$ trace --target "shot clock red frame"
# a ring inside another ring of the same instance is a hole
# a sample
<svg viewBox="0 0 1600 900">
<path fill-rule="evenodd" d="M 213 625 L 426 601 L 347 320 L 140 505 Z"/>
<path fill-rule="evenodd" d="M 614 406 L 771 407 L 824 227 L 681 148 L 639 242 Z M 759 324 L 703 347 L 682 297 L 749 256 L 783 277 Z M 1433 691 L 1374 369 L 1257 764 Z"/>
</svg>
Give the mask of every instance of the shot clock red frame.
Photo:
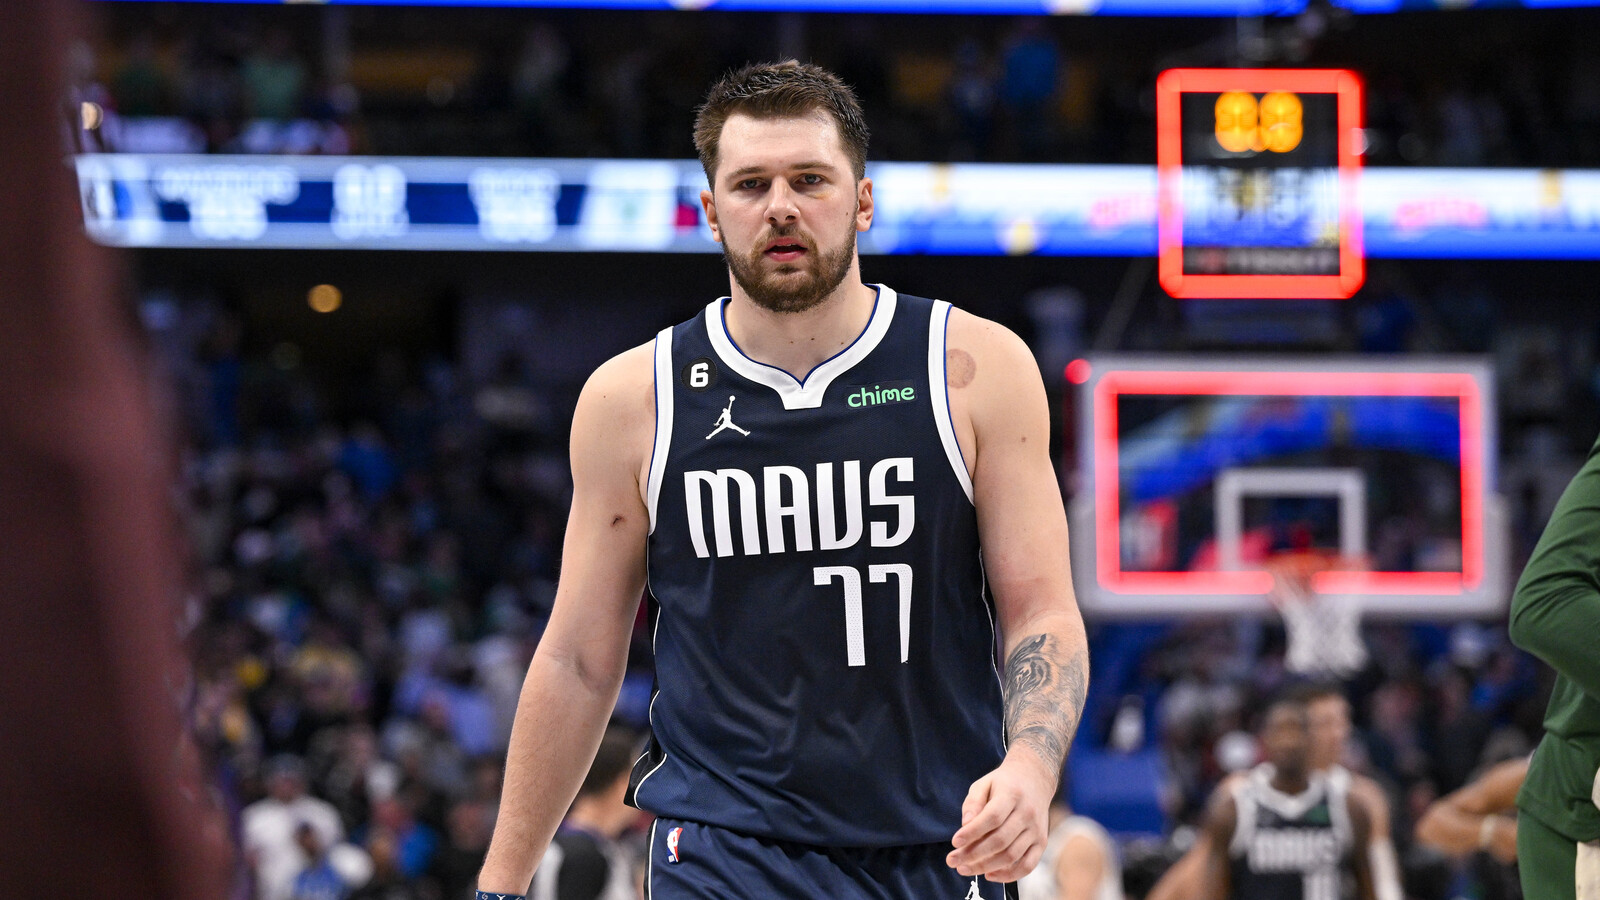
<svg viewBox="0 0 1600 900">
<path fill-rule="evenodd" d="M 1362 148 L 1362 88 L 1359 76 L 1348 70 L 1174 69 L 1163 72 L 1157 82 L 1158 278 L 1167 293 L 1177 298 L 1293 299 L 1348 298 L 1365 282 L 1362 227 L 1357 188 Z M 1181 94 L 1188 93 L 1220 93 L 1228 91 L 1314 93 L 1331 93 L 1337 96 L 1340 242 L 1338 274 L 1303 275 L 1287 274 L 1185 274 L 1183 265 L 1182 144 Z"/>
</svg>

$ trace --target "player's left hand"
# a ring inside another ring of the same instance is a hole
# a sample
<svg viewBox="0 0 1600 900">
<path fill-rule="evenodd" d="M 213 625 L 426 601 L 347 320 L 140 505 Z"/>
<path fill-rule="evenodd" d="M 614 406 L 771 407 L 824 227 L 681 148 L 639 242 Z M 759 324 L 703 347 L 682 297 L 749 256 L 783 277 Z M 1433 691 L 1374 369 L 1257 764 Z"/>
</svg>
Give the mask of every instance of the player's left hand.
<svg viewBox="0 0 1600 900">
<path fill-rule="evenodd" d="M 1057 778 L 1029 751 L 1009 753 L 998 768 L 973 783 L 963 805 L 961 827 L 951 839 L 955 850 L 947 856 L 947 864 L 964 876 L 982 875 L 991 882 L 1013 882 L 1032 871 L 1042 857 L 1047 840 L 1049 805 L 1057 785 Z"/>
</svg>

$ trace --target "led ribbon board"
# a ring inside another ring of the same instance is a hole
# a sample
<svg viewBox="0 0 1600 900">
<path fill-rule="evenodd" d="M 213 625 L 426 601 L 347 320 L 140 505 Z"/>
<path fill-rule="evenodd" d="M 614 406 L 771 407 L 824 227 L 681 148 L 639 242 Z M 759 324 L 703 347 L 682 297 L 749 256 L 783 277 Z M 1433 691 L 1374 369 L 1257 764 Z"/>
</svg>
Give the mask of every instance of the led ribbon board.
<svg viewBox="0 0 1600 900">
<path fill-rule="evenodd" d="M 1175 298 L 1346 298 L 1357 291 L 1365 278 L 1358 187 L 1361 147 L 1361 85 L 1355 74 L 1342 70 L 1176 69 L 1164 72 L 1157 81 L 1158 267 L 1160 283 Z"/>
<path fill-rule="evenodd" d="M 85 228 L 100 243 L 126 247 L 717 253 L 698 202 L 705 178 L 695 160 L 592 160 L 138 154 L 85 154 L 76 159 Z M 877 206 L 874 227 L 858 237 L 862 254 L 1152 256 L 1157 248 L 1157 177 L 1154 165 L 1007 165 L 870 162 Z M 1600 170 L 1412 168 L 1363 168 L 1360 186 L 1365 254 L 1374 258 L 1600 259 Z"/>
<path fill-rule="evenodd" d="M 1466 616 L 1499 612 L 1505 600 L 1504 521 L 1494 490 L 1494 415 L 1491 370 L 1481 359 L 1418 358 L 1382 363 L 1350 358 L 1243 358 L 1199 361 L 1149 357 L 1097 356 L 1077 366 L 1080 491 L 1073 502 L 1074 567 L 1083 608 L 1104 616 L 1263 612 L 1274 578 L 1266 566 L 1277 553 L 1310 548 L 1369 560 L 1360 571 L 1326 571 L 1314 576 L 1312 588 L 1360 603 L 1369 615 Z"/>
</svg>

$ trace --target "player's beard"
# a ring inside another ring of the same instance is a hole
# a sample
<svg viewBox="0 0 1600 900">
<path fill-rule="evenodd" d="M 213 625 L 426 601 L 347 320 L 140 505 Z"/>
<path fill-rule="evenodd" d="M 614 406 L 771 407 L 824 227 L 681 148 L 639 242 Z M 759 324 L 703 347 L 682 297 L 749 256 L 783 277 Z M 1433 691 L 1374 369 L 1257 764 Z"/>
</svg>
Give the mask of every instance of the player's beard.
<svg viewBox="0 0 1600 900">
<path fill-rule="evenodd" d="M 724 242 L 723 253 L 732 276 L 750 299 L 762 308 L 779 313 L 799 313 L 815 307 L 833 293 L 849 273 L 856 249 L 856 235 L 853 216 L 844 243 L 834 252 L 823 252 L 811 241 L 812 248 L 797 264 L 808 268 L 804 278 L 780 280 L 777 273 L 763 273 L 764 250 L 772 238 L 766 238 L 746 256 L 735 255 Z M 799 232 L 793 229 L 786 232 L 777 232 L 776 237 L 795 235 Z M 785 264 L 784 268 L 797 267 L 795 263 Z"/>
</svg>

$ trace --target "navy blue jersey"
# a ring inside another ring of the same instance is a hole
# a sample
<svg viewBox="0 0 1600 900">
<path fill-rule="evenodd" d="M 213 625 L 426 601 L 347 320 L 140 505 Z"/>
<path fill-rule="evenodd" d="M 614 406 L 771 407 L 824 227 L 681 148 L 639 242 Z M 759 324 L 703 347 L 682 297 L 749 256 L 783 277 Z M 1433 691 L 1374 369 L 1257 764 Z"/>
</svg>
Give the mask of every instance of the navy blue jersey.
<svg viewBox="0 0 1600 900">
<path fill-rule="evenodd" d="M 1230 846 L 1232 895 L 1241 900 L 1341 900 L 1351 894 L 1350 861 L 1354 841 L 1348 815 L 1349 772 L 1336 766 L 1327 773 L 1314 773 L 1305 791 L 1293 796 L 1281 793 L 1272 786 L 1273 766 L 1264 763 L 1252 770 L 1233 790 L 1237 812 L 1234 836 Z"/>
<path fill-rule="evenodd" d="M 880 285 L 871 321 L 856 341 L 801 380 L 744 356 L 725 331 L 723 298 L 689 321 L 662 331 L 655 342 L 656 435 L 647 488 L 649 514 L 648 573 L 657 675 L 650 711 L 653 743 L 633 771 L 631 801 L 649 812 L 785 841 L 846 848 L 946 842 L 960 824 L 960 808 L 970 783 L 1000 764 L 1004 747 L 994 614 L 985 592 L 970 481 L 951 425 L 944 370 L 947 303 L 902 295 Z"/>
</svg>

